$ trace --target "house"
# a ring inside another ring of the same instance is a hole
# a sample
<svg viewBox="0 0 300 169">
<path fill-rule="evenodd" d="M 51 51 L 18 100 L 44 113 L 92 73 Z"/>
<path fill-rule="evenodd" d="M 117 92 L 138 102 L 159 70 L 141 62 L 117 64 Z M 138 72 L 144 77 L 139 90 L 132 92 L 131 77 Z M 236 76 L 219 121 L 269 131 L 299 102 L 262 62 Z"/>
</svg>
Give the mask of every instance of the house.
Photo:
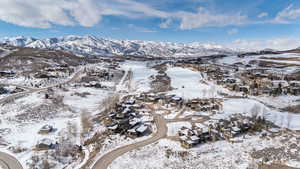
<svg viewBox="0 0 300 169">
<path fill-rule="evenodd" d="M 54 143 L 54 141 L 50 139 L 46 138 L 45 138 L 41 140 L 37 143 L 36 148 L 38 150 L 42 150 L 55 149 L 57 147 L 58 143 Z"/>
<path fill-rule="evenodd" d="M 289 88 L 289 90 L 288 90 L 290 94 L 297 96 L 299 96 L 300 94 L 300 87 L 291 87 L 293 88 Z"/>
<path fill-rule="evenodd" d="M 8 94 L 9 92 L 6 88 L 2 87 L 0 87 L 0 95 L 4 94 Z"/>
<path fill-rule="evenodd" d="M 141 124 L 134 126 L 132 129 L 128 130 L 129 135 L 137 137 L 141 137 L 147 135 L 151 133 L 151 131 L 149 127 L 150 126 L 148 126 L 144 124 Z"/>
<path fill-rule="evenodd" d="M 124 103 L 130 105 L 134 105 L 136 102 L 136 100 L 132 98 L 128 100 Z"/>
<path fill-rule="evenodd" d="M 0 71 L 0 77 L 10 78 L 11 77 L 15 76 L 15 72 L 9 71 Z"/>
<path fill-rule="evenodd" d="M 119 127 L 120 126 L 116 123 L 112 124 L 111 124 L 107 126 L 108 129 L 114 131 L 116 131 Z"/>
<path fill-rule="evenodd" d="M 44 125 L 39 131 L 38 133 L 41 134 L 48 134 L 54 131 L 54 130 L 53 126 L 49 125 Z"/>
<path fill-rule="evenodd" d="M 139 126 L 136 130 L 139 136 L 143 136 L 150 132 L 150 130 L 149 126 L 143 124 Z"/>
</svg>

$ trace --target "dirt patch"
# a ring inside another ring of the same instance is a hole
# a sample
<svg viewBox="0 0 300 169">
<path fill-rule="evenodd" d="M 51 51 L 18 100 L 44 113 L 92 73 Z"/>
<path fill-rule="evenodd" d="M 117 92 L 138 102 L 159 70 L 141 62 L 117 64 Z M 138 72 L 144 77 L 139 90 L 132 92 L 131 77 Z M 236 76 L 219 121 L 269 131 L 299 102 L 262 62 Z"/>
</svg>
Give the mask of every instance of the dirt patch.
<svg viewBox="0 0 300 169">
<path fill-rule="evenodd" d="M 260 59 L 272 60 L 287 61 L 300 61 L 300 56 L 298 57 L 261 57 Z"/>
<path fill-rule="evenodd" d="M 259 167 L 257 168 L 262 169 L 298 169 L 296 168 L 290 167 L 285 165 L 275 164 L 268 165 L 262 164 L 264 165 L 259 165 Z"/>
<path fill-rule="evenodd" d="M 297 106 L 290 106 L 282 109 L 282 111 L 284 111 L 292 113 L 300 114 L 300 105 L 295 105 Z"/>
<path fill-rule="evenodd" d="M 300 66 L 300 64 L 283 63 L 282 63 L 271 61 L 259 60 L 258 62 L 258 66 L 265 67 L 289 67 L 296 66 Z"/>
</svg>

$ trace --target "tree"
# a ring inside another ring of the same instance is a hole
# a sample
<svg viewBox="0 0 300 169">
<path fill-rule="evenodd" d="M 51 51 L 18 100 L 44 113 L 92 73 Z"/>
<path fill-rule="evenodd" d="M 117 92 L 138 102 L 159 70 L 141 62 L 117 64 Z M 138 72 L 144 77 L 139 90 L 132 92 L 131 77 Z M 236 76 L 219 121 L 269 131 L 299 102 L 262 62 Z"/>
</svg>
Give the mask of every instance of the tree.
<svg viewBox="0 0 300 169">
<path fill-rule="evenodd" d="M 92 124 L 90 120 L 90 113 L 86 112 L 83 112 L 81 115 L 81 121 L 82 129 L 82 133 L 81 131 L 82 136 L 85 136 L 92 128 Z"/>
</svg>

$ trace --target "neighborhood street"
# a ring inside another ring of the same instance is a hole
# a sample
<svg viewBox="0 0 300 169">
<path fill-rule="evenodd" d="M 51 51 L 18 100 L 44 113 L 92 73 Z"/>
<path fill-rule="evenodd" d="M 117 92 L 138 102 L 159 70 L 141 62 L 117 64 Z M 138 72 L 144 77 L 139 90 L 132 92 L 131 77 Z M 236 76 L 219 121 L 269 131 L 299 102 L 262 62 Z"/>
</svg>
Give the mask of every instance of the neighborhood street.
<svg viewBox="0 0 300 169">
<path fill-rule="evenodd" d="M 6 153 L 0 152 L 0 168 L 3 169 L 23 169 L 22 165 L 19 162 L 19 161 L 10 155 Z"/>
<path fill-rule="evenodd" d="M 167 123 L 163 116 L 159 115 L 154 115 L 155 125 L 156 123 L 157 128 L 157 132 L 150 138 L 146 140 L 136 143 L 131 144 L 123 147 L 118 148 L 108 153 L 103 156 L 96 162 L 92 168 L 93 169 L 107 169 L 110 164 L 116 159 L 122 155 L 133 150 L 137 149 L 156 142 L 157 141 L 167 136 Z"/>
</svg>

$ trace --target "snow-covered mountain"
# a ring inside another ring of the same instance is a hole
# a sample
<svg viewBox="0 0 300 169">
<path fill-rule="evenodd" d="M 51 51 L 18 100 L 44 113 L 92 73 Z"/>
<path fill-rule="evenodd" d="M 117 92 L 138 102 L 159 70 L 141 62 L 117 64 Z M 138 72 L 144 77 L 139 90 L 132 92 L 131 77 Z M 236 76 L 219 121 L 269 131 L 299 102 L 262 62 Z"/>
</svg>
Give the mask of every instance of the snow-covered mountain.
<svg viewBox="0 0 300 169">
<path fill-rule="evenodd" d="M 38 48 L 45 49 L 66 50 L 80 54 L 86 54 L 107 56 L 122 55 L 127 55 L 147 57 L 191 57 L 212 55 L 221 54 L 231 54 L 236 52 L 231 49 L 218 45 L 214 44 L 192 43 L 186 43 L 188 44 L 180 43 L 161 42 L 147 41 L 119 40 L 99 38 L 92 36 L 70 36 L 55 38 L 40 39 L 32 38 L 22 37 L 4 38 L 0 39 L 0 43 L 5 43 L 16 46 Z"/>
</svg>

